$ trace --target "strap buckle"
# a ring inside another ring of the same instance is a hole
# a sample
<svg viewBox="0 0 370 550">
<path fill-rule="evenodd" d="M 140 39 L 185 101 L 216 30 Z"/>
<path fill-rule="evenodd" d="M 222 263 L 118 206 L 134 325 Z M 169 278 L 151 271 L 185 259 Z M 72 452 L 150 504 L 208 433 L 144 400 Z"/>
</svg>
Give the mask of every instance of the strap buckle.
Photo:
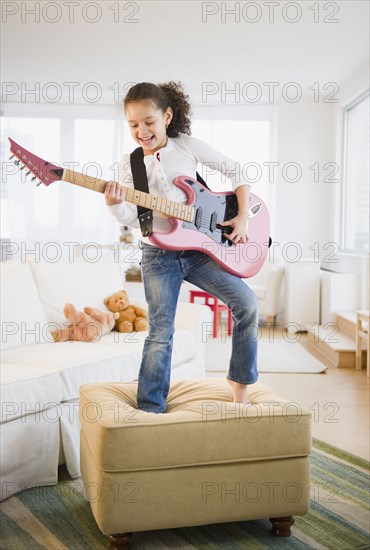
<svg viewBox="0 0 370 550">
<path fill-rule="evenodd" d="M 149 210 L 138 216 L 141 232 L 143 236 L 143 237 L 147 237 L 151 235 L 153 232 L 153 214 L 151 210 Z"/>
</svg>

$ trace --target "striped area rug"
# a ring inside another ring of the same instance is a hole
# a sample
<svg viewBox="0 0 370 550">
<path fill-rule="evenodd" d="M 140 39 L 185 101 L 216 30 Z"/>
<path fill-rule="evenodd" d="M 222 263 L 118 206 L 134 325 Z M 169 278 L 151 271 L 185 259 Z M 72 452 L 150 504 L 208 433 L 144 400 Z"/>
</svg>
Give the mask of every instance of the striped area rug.
<svg viewBox="0 0 370 550">
<path fill-rule="evenodd" d="M 269 534 L 270 524 L 268 520 L 263 520 L 210 525 L 198 527 L 135 533 L 132 542 L 132 550 L 163 550 L 167 549 L 202 550 L 222 549 L 227 550 L 249 549 L 254 550 L 327 550 L 366 550 L 370 549 L 369 528 L 370 517 L 369 512 L 369 463 L 363 460 L 320 441 L 314 439 L 312 456 L 311 509 L 306 516 L 296 517 L 291 537 L 279 538 Z M 71 480 L 61 468 L 61 478 L 57 486 L 31 488 L 1 503 L 0 508 L 1 534 L 1 550 L 86 550 L 97 549 L 108 550 L 107 541 L 96 525 L 90 510 L 90 505 L 84 498 L 81 480 Z"/>
</svg>

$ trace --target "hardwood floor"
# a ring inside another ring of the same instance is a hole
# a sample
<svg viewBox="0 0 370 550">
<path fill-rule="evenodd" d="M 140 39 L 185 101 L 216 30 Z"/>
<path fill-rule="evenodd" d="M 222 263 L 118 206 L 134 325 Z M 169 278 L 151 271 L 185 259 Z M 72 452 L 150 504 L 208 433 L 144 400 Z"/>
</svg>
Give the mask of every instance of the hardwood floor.
<svg viewBox="0 0 370 550">
<path fill-rule="evenodd" d="M 369 379 L 366 375 L 366 370 L 358 371 L 351 368 L 337 368 L 318 355 L 313 353 L 311 348 L 306 344 L 307 335 L 302 334 L 300 342 L 305 349 L 327 366 L 325 374 L 298 374 L 260 373 L 259 380 L 273 389 L 283 397 L 298 403 L 301 407 L 310 409 L 312 413 L 312 433 L 314 437 L 368 460 L 370 459 L 370 436 Z M 221 372 L 214 372 L 208 371 L 207 376 L 226 376 Z M 267 330 L 263 330 L 262 338 L 267 338 Z M 212 346 L 212 338 L 208 339 L 207 346 Z"/>
</svg>

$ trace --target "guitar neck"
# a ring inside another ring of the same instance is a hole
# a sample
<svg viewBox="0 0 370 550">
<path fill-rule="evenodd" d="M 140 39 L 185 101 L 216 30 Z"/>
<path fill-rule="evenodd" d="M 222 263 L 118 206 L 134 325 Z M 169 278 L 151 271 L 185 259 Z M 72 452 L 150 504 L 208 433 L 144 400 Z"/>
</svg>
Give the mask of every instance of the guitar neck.
<svg viewBox="0 0 370 550">
<path fill-rule="evenodd" d="M 195 213 L 194 208 L 183 203 L 176 202 L 131 188 L 123 186 L 123 197 L 124 201 L 161 213 L 166 216 L 175 218 L 190 222 L 194 220 Z M 78 186 L 102 193 L 104 193 L 108 181 L 104 180 L 79 173 L 68 169 L 64 169 L 62 180 Z"/>
</svg>

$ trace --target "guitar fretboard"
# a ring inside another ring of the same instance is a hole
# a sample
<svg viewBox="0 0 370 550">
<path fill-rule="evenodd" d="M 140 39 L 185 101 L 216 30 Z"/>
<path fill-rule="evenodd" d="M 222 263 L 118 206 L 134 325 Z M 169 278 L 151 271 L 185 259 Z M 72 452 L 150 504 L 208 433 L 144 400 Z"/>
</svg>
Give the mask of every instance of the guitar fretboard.
<svg viewBox="0 0 370 550">
<path fill-rule="evenodd" d="M 168 200 L 168 199 L 143 192 L 128 187 L 122 186 L 124 191 L 123 194 L 123 199 L 128 202 L 163 214 L 169 217 L 173 217 L 179 219 L 190 222 L 194 221 L 195 212 L 194 207 L 178 202 Z M 99 192 L 104 193 L 108 181 L 82 174 L 68 169 L 64 169 L 63 174 L 62 181 L 66 181 L 75 185 Z"/>
</svg>

